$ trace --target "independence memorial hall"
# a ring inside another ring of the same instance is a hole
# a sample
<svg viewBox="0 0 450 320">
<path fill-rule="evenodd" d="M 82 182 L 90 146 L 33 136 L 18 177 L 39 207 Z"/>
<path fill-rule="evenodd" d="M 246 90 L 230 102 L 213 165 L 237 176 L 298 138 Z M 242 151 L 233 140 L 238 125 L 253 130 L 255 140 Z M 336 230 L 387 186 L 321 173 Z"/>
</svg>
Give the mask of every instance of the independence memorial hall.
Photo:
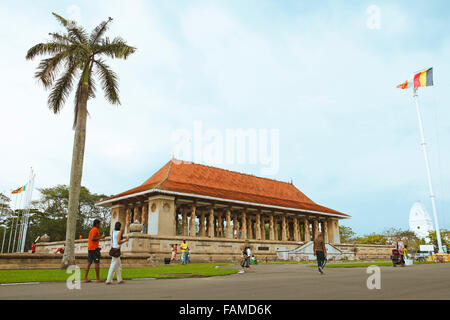
<svg viewBox="0 0 450 320">
<path fill-rule="evenodd" d="M 351 216 L 315 203 L 295 187 L 293 184 L 193 163 L 172 159 L 151 177 L 140 186 L 100 201 L 97 205 L 111 207 L 111 229 L 117 220 L 121 222 L 126 234 L 130 234 L 130 242 L 121 247 L 124 253 L 148 253 L 166 257 L 171 248 L 171 244 L 179 244 L 185 238 L 190 246 L 192 261 L 230 261 L 231 256 L 239 256 L 243 245 L 248 244 L 254 248 L 255 256 L 265 256 L 271 260 L 276 259 L 276 247 L 293 248 L 299 247 L 299 242 L 306 243 L 317 237 L 320 230 L 326 243 L 340 244 L 338 220 L 347 218 Z"/>
</svg>

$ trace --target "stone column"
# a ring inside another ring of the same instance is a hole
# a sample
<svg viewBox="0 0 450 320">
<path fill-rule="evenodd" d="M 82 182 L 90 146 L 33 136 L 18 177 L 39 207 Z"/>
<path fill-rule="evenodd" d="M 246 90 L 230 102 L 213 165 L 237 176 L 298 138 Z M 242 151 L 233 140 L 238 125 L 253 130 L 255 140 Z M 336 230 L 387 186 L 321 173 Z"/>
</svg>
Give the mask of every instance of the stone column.
<svg viewBox="0 0 450 320">
<path fill-rule="evenodd" d="M 199 235 L 200 237 L 204 237 L 205 235 L 205 213 L 202 209 L 200 212 L 199 219 Z"/>
<path fill-rule="evenodd" d="M 293 218 L 293 231 L 294 241 L 298 242 L 300 238 L 298 219 L 295 215 Z"/>
<path fill-rule="evenodd" d="M 140 202 L 138 202 L 135 207 L 135 215 L 134 219 L 135 221 L 138 220 L 141 224 L 142 222 L 142 203 Z"/>
<path fill-rule="evenodd" d="M 309 225 L 309 221 L 307 217 L 305 217 L 303 218 L 304 230 L 304 242 L 308 242 L 311 241 L 311 238 Z"/>
<path fill-rule="evenodd" d="M 142 233 L 148 233 L 148 204 L 146 204 L 144 203 L 142 207 L 142 223 L 144 227 L 144 232 Z"/>
<path fill-rule="evenodd" d="M 255 232 L 255 236 L 256 240 L 261 240 L 261 211 L 259 210 L 256 215 Z"/>
<path fill-rule="evenodd" d="M 274 223 L 274 217 L 272 213 L 269 216 L 269 239 L 271 240 L 275 240 L 275 236 Z"/>
<path fill-rule="evenodd" d="M 222 218 L 223 213 L 222 212 L 218 212 L 218 237 L 222 238 L 224 235 L 223 220 L 223 216 Z"/>
<path fill-rule="evenodd" d="M 126 225 L 126 210 L 124 205 L 120 204 L 113 206 L 111 211 L 110 230 L 110 235 L 114 229 L 116 221 L 121 223 L 121 228 L 123 231 Z"/>
<path fill-rule="evenodd" d="M 188 234 L 188 223 L 187 210 L 188 209 L 184 208 L 182 210 L 182 234 L 183 236 L 187 236 Z"/>
<path fill-rule="evenodd" d="M 327 219 L 323 219 L 325 220 L 322 223 L 322 230 L 323 238 L 325 243 L 329 243 L 328 228 L 328 223 Z"/>
<path fill-rule="evenodd" d="M 253 229 L 252 216 L 249 214 L 247 218 L 247 238 L 249 239 L 253 239 Z"/>
<path fill-rule="evenodd" d="M 234 233 L 236 230 L 237 237 L 238 239 L 239 234 L 239 230 L 237 215 L 235 214 L 233 214 L 233 233 L 232 237 L 234 238 Z"/>
<path fill-rule="evenodd" d="M 229 239 L 233 237 L 232 233 L 231 224 L 231 212 L 229 208 L 227 208 L 226 211 L 226 227 L 225 236 L 228 240 Z"/>
<path fill-rule="evenodd" d="M 246 221 L 247 216 L 245 208 L 242 212 L 241 221 L 241 229 L 240 227 L 242 234 L 242 239 L 247 239 L 247 231 L 246 233 L 247 225 Z"/>
<path fill-rule="evenodd" d="M 318 220 L 317 218 L 313 220 L 313 238 L 314 240 L 318 238 L 319 226 Z"/>
<path fill-rule="evenodd" d="M 125 234 L 128 234 L 129 227 L 130 223 L 131 215 L 131 208 L 132 207 L 128 206 L 126 208 L 126 214 L 124 230 L 125 230 Z"/>
<path fill-rule="evenodd" d="M 214 209 L 212 207 L 209 209 L 209 213 L 208 230 L 208 237 L 213 238 L 214 236 Z"/>
<path fill-rule="evenodd" d="M 196 214 L 196 206 L 194 203 L 191 207 L 190 224 L 190 228 L 189 235 L 193 237 L 197 236 L 196 235 L 196 220 L 195 222 Z"/>
<path fill-rule="evenodd" d="M 283 241 L 287 241 L 287 228 L 286 217 L 284 214 L 281 219 L 281 240 Z"/>
<path fill-rule="evenodd" d="M 218 217 L 214 216 L 214 224 L 213 222 L 214 230 L 214 237 L 217 237 L 217 231 L 219 227 L 217 218 Z"/>
<path fill-rule="evenodd" d="M 262 213 L 261 216 L 261 240 L 265 240 L 266 238 L 265 220 L 265 217 Z"/>
<path fill-rule="evenodd" d="M 330 236 L 331 243 L 338 244 L 340 244 L 340 236 L 338 220 L 336 219 L 329 219 L 329 223 L 328 226 L 330 230 L 331 238 Z"/>
</svg>

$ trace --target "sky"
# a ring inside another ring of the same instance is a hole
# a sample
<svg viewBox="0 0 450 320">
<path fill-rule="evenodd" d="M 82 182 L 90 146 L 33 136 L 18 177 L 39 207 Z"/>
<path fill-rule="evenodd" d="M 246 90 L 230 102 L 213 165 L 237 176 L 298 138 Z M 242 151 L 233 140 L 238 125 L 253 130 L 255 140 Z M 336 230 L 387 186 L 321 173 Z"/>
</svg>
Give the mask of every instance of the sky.
<svg viewBox="0 0 450 320">
<path fill-rule="evenodd" d="M 448 18 L 450 6 L 447 1 L 334 1 L 193 1 L 1 1 L 0 6 L 0 61 L 2 98 L 0 102 L 0 192 L 9 193 L 26 182 L 31 166 L 36 172 L 35 188 L 46 188 L 69 183 L 73 138 L 73 94 L 67 101 L 62 111 L 55 115 L 47 107 L 48 92 L 33 78 L 39 60 L 25 61 L 26 51 L 35 44 L 48 40 L 48 32 L 64 31 L 51 14 L 55 12 L 91 30 L 108 16 L 114 19 L 107 36 L 119 36 L 138 49 L 128 60 L 107 60 L 119 77 L 121 106 L 108 105 L 99 86 L 96 100 L 90 100 L 84 168 L 82 184 L 92 192 L 112 195 L 140 185 L 172 158 L 180 142 L 174 140 L 178 133 L 191 134 L 183 144 L 195 154 L 195 131 L 200 125 L 204 134 L 200 150 L 206 150 L 214 144 L 214 137 L 225 137 L 227 130 L 266 131 L 273 140 L 258 136 L 259 142 L 269 141 L 271 160 L 276 159 L 275 170 L 263 171 L 267 166 L 262 159 L 211 163 L 215 166 L 284 181 L 290 181 L 315 202 L 351 215 L 351 219 L 340 222 L 360 234 L 379 232 L 391 227 L 407 229 L 410 208 L 415 201 L 422 201 L 431 215 L 431 205 L 415 107 L 411 90 L 396 89 L 396 85 L 408 80 L 415 71 L 430 67 L 434 70 L 434 87 L 420 88 L 419 95 L 440 227 L 450 229 L 450 148 L 449 93 L 450 85 L 450 22 Z M 211 165 L 205 158 L 184 159 Z"/>
</svg>

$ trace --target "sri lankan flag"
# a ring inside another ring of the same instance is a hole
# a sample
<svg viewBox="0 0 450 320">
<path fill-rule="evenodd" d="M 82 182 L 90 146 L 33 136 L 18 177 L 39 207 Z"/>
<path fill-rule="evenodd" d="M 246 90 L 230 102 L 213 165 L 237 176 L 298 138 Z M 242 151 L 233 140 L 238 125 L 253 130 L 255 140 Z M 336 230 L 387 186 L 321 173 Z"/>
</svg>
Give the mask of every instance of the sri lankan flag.
<svg viewBox="0 0 450 320">
<path fill-rule="evenodd" d="M 27 185 L 23 186 L 13 191 L 12 190 L 12 194 L 17 194 L 22 192 L 26 190 L 26 186 Z"/>
<path fill-rule="evenodd" d="M 419 72 L 414 75 L 413 80 L 408 80 L 403 83 L 399 85 L 397 85 L 397 88 L 404 89 L 412 87 L 416 88 L 420 87 L 431 86 L 433 85 L 433 68 L 430 68 L 423 71 Z"/>
</svg>

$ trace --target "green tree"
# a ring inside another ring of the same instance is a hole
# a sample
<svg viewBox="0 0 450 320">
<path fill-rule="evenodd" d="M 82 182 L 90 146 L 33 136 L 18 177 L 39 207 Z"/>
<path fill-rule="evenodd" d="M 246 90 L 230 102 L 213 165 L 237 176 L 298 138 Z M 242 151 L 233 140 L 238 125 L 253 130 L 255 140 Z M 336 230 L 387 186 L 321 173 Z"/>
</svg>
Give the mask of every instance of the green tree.
<svg viewBox="0 0 450 320">
<path fill-rule="evenodd" d="M 383 245 L 387 244 L 387 237 L 384 235 L 383 234 L 372 233 L 370 234 L 361 236 L 363 237 L 358 237 L 354 239 L 354 243 L 363 244 L 372 244 Z"/>
<path fill-rule="evenodd" d="M 69 187 L 65 185 L 59 185 L 55 187 L 39 189 L 41 196 L 39 200 L 33 202 L 33 209 L 30 218 L 26 247 L 29 248 L 34 240 L 43 234 L 47 234 L 51 237 L 51 241 L 61 241 L 65 239 L 69 199 Z M 91 230 L 93 219 L 100 219 L 102 223 L 100 230 L 101 233 L 109 233 L 110 209 L 96 206 L 95 203 L 109 196 L 101 194 L 92 193 L 86 188 L 82 186 L 80 190 L 80 197 L 76 223 L 76 235 L 87 238 L 90 228 Z"/>
<path fill-rule="evenodd" d="M 450 231 L 449 231 L 445 229 L 441 229 L 440 231 L 441 235 L 441 239 L 442 245 L 447 247 L 447 249 L 449 248 L 450 240 Z M 431 244 L 434 244 L 437 249 L 438 247 L 436 232 L 434 231 L 429 231 L 429 237 L 431 241 Z"/>
<path fill-rule="evenodd" d="M 339 226 L 339 230 L 340 238 L 342 243 L 351 243 L 354 238 L 356 234 L 351 228 L 346 226 L 341 225 Z"/>
<path fill-rule="evenodd" d="M 48 99 L 48 106 L 56 114 L 60 112 L 73 87 L 74 81 L 77 81 L 74 105 L 74 139 L 71 170 L 66 233 L 66 249 L 62 261 L 61 267 L 65 268 L 75 264 L 74 243 L 83 167 L 84 152 L 86 135 L 87 105 L 88 100 L 95 97 L 95 84 L 94 75 L 98 76 L 106 98 L 111 104 L 120 104 L 118 92 L 118 78 L 115 72 L 107 65 L 102 57 L 125 59 L 135 52 L 136 48 L 127 45 L 125 41 L 118 37 L 111 40 L 103 35 L 107 30 L 112 18 L 102 22 L 89 34 L 80 26 L 73 21 L 69 21 L 54 13 L 53 14 L 65 29 L 65 33 L 50 33 L 51 39 L 45 43 L 39 43 L 28 50 L 26 59 L 30 60 L 40 55 L 49 55 L 51 57 L 41 60 L 35 76 L 47 89 L 51 89 Z M 56 79 L 61 69 L 63 75 Z"/>
</svg>

